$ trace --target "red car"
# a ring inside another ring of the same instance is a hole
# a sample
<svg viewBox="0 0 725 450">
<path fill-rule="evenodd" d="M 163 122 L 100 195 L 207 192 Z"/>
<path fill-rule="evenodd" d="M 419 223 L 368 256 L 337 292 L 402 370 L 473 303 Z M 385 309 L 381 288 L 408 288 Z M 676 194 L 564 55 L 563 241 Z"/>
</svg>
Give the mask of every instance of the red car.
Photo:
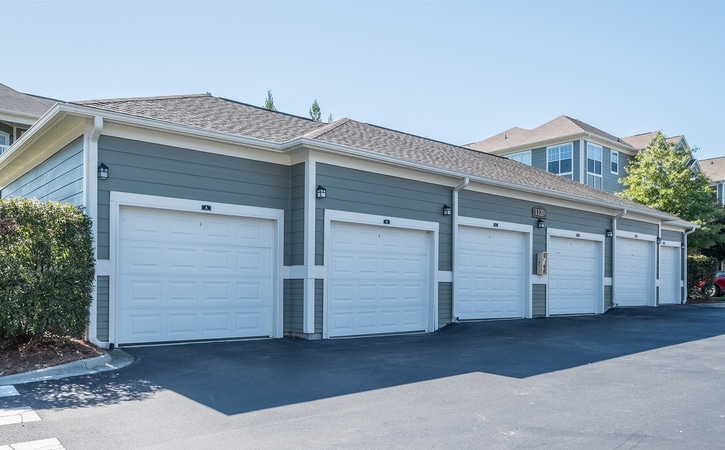
<svg viewBox="0 0 725 450">
<path fill-rule="evenodd" d="M 717 297 L 725 294 L 725 271 L 718 271 L 715 276 L 713 284 L 709 286 L 703 288 L 703 293 L 709 297 Z"/>
</svg>

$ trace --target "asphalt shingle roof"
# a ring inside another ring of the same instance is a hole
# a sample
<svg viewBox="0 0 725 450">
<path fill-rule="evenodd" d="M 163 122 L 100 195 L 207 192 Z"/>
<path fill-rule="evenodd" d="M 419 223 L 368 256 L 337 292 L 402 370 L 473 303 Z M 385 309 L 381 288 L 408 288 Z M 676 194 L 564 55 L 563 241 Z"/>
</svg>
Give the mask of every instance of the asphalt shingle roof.
<svg viewBox="0 0 725 450">
<path fill-rule="evenodd" d="M 195 95 L 137 98 L 94 100 L 78 101 L 72 103 L 125 114 L 203 129 L 221 132 L 279 143 L 284 142 L 324 126 L 324 123 L 314 121 L 282 113 L 275 113 L 265 109 L 203 94 Z"/>
<path fill-rule="evenodd" d="M 49 110 L 57 101 L 21 93 L 10 88 L 0 83 L 0 110 L 31 115 L 39 117 Z"/>
<path fill-rule="evenodd" d="M 716 182 L 725 181 L 725 157 L 719 157 L 717 158 L 705 159 L 699 161 L 699 165 L 701 169 L 710 180 Z"/>
<path fill-rule="evenodd" d="M 558 193 L 630 208 L 654 211 L 649 208 L 545 171 L 509 159 L 454 145 L 428 139 L 344 118 L 328 124 L 207 95 L 179 96 L 79 101 L 74 103 L 94 108 L 207 130 L 211 130 L 280 143 L 301 138 L 358 149 L 406 161 L 452 171 L 465 176 L 488 178 L 556 194 Z M 564 116 L 554 122 L 572 130 L 582 130 L 582 123 Z"/>
<path fill-rule="evenodd" d="M 580 134 L 591 134 L 615 142 L 619 141 L 622 147 L 629 147 L 629 144 L 621 141 L 617 137 L 579 120 L 563 115 L 531 130 L 515 127 L 484 140 L 465 145 L 464 147 L 470 148 L 484 152 L 492 152 L 509 148 L 533 144 L 562 137 Z"/>
</svg>

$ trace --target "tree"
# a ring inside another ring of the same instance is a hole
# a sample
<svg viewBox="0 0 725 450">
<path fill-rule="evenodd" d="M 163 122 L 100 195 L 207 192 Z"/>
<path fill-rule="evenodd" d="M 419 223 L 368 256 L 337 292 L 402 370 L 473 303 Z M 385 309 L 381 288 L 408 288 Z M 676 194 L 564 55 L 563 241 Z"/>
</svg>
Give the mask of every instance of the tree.
<svg viewBox="0 0 725 450">
<path fill-rule="evenodd" d="M 313 121 L 321 122 L 321 110 L 316 99 L 315 99 L 309 111 L 310 116 Z"/>
<path fill-rule="evenodd" d="M 328 116 L 327 122 L 329 123 L 333 122 L 333 117 L 331 113 Z"/>
<path fill-rule="evenodd" d="M 709 188 L 710 182 L 704 173 L 694 171 L 692 167 L 693 153 L 689 148 L 683 147 L 674 148 L 669 145 L 661 132 L 657 132 L 648 146 L 636 155 L 634 161 L 624 168 L 627 175 L 619 181 L 626 189 L 616 195 L 679 217 L 702 226 L 689 237 L 690 249 L 696 252 L 713 246 L 724 240 L 720 233 L 723 229 L 722 221 L 723 211 L 715 205 Z"/>
<path fill-rule="evenodd" d="M 271 89 L 268 89 L 267 94 L 266 100 L 265 101 L 264 108 L 265 108 L 272 111 L 277 111 L 277 110 L 274 104 L 274 101 Z"/>
</svg>

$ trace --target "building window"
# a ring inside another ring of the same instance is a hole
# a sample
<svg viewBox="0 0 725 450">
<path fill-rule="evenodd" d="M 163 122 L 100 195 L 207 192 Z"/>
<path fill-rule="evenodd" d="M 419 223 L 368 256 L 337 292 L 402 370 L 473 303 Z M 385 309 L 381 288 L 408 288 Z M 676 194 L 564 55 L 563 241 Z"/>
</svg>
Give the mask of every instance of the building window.
<svg viewBox="0 0 725 450">
<path fill-rule="evenodd" d="M 0 154 L 1 154 L 11 145 L 10 138 L 10 134 L 6 133 L 0 131 Z"/>
<path fill-rule="evenodd" d="M 529 151 L 523 151 L 525 152 L 512 153 L 514 154 L 504 155 L 508 158 L 519 162 L 530 166 L 531 164 L 531 152 Z"/>
<path fill-rule="evenodd" d="M 564 176 L 571 179 L 573 175 L 572 169 L 573 165 L 572 161 L 573 147 L 573 143 L 569 143 L 556 146 L 547 147 L 547 171 Z"/>
<path fill-rule="evenodd" d="M 594 187 L 598 189 L 602 189 L 602 156 L 603 150 L 601 146 L 590 143 L 587 142 L 587 185 Z"/>
<path fill-rule="evenodd" d="M 616 174 L 618 174 L 618 169 L 619 163 L 618 152 L 614 151 L 611 151 L 611 162 L 610 166 L 611 173 Z"/>
</svg>

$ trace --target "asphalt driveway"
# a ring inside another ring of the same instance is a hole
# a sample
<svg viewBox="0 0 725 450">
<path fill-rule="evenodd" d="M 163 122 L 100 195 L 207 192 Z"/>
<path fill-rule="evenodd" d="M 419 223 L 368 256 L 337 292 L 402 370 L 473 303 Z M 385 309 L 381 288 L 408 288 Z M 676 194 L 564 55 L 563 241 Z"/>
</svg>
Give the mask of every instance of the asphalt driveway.
<svg viewBox="0 0 725 450">
<path fill-rule="evenodd" d="M 531 447 L 596 448 L 722 448 L 725 437 L 725 308 L 680 305 L 671 307 L 619 309 L 597 316 L 464 323 L 452 325 L 433 334 L 318 341 L 288 339 L 138 348 L 125 349 L 138 358 L 135 363 L 116 372 L 17 386 L 21 396 L 0 400 L 0 408 L 23 404 L 33 407 L 43 419 L 20 428 L 0 428 L 8 443 L 55 437 L 68 449 L 97 448 L 450 448 L 527 448 Z"/>
</svg>

